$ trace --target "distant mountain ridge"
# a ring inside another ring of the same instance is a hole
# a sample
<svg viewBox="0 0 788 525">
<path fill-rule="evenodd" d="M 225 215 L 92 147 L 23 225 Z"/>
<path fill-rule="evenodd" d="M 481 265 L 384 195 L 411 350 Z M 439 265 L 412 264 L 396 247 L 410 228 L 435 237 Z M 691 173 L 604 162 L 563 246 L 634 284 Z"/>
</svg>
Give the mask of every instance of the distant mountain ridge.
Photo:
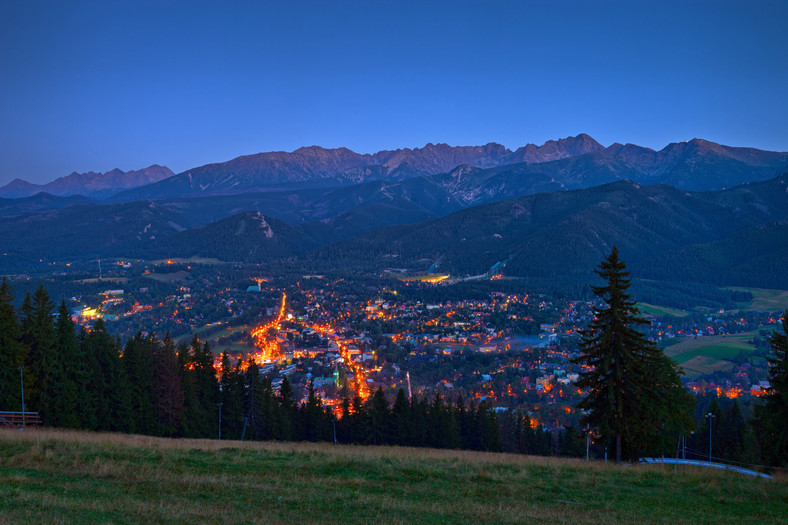
<svg viewBox="0 0 788 525">
<path fill-rule="evenodd" d="M 462 165 L 447 173 L 433 176 L 432 180 L 444 187 L 458 200 L 469 206 L 532 194 L 539 192 L 587 188 L 619 180 L 629 180 L 643 184 L 665 184 L 689 191 L 710 191 L 768 179 L 788 171 L 788 153 L 771 152 L 748 148 L 734 148 L 699 139 L 695 139 L 680 143 L 673 143 L 658 151 L 631 144 L 614 144 L 605 149 L 552 161 L 537 163 L 523 163 L 485 169 Z"/>
<path fill-rule="evenodd" d="M 631 144 L 613 144 L 606 148 L 586 133 L 538 145 L 529 144 L 514 151 L 492 142 L 483 146 L 451 146 L 444 144 L 428 144 L 422 148 L 386 150 L 371 154 L 358 154 L 346 148 L 328 149 L 315 146 L 300 148 L 292 152 L 271 152 L 239 157 L 225 162 L 196 167 L 159 182 L 121 192 L 110 199 L 116 203 L 142 199 L 155 200 L 184 197 L 239 194 L 252 191 L 273 191 L 344 186 L 374 181 L 396 182 L 419 177 L 430 177 L 467 206 L 545 191 L 589 187 L 619 180 L 630 180 L 648 184 L 669 184 L 678 188 L 695 191 L 713 190 L 770 178 L 788 170 L 788 153 L 725 146 L 699 139 L 670 144 L 659 151 Z"/>
<path fill-rule="evenodd" d="M 73 172 L 69 175 L 41 185 L 28 182 L 21 179 L 16 179 L 0 188 L 0 197 L 13 198 L 24 198 L 42 192 L 57 196 L 65 196 L 80 195 L 97 198 L 106 197 L 123 190 L 151 184 L 172 176 L 174 173 L 167 167 L 154 164 L 146 168 L 124 172 L 117 168 L 105 173 L 88 172 L 84 173 Z"/>
<path fill-rule="evenodd" d="M 788 171 L 788 153 L 725 146 L 701 139 L 672 143 L 658 151 L 633 144 L 613 144 L 606 148 L 585 133 L 575 136 L 546 142 L 540 146 L 529 144 L 513 151 L 497 143 L 480 146 L 454 146 L 430 143 L 421 148 L 385 150 L 372 154 L 360 154 L 345 148 L 328 149 L 317 146 L 303 147 L 291 152 L 269 152 L 243 156 L 223 162 L 199 166 L 175 175 L 169 169 L 156 165 L 139 171 L 73 174 L 44 185 L 37 185 L 17 179 L 0 189 L 0 197 L 25 197 L 42 191 L 59 196 L 80 194 L 95 198 L 107 198 L 111 202 L 122 202 L 241 195 L 251 192 L 296 191 L 344 187 L 378 181 L 393 183 L 424 177 L 441 186 L 464 207 L 541 192 L 589 187 L 619 180 L 630 180 L 645 184 L 665 184 L 692 191 L 708 191 L 766 179 Z"/>
<path fill-rule="evenodd" d="M 63 208 L 76 204 L 88 202 L 93 202 L 90 198 L 79 195 L 62 197 L 43 192 L 39 192 L 32 196 L 19 198 L 0 198 L 0 217 L 12 217 L 22 215 L 35 213 Z"/>
<path fill-rule="evenodd" d="M 540 146 L 530 144 L 514 151 L 495 143 L 479 146 L 450 146 L 446 144 L 427 144 L 424 148 L 387 150 L 371 154 L 358 154 L 346 148 L 328 149 L 316 146 L 300 148 L 292 152 L 271 152 L 239 157 L 225 162 L 196 167 L 161 182 L 118 194 L 112 200 L 123 201 L 217 194 L 228 194 L 248 191 L 343 185 L 379 180 L 394 182 L 416 177 L 434 175 L 447 172 L 461 165 L 470 165 L 485 168 L 521 162 L 540 162 L 603 150 L 603 146 L 585 133 L 577 136 L 548 142 Z"/>
</svg>

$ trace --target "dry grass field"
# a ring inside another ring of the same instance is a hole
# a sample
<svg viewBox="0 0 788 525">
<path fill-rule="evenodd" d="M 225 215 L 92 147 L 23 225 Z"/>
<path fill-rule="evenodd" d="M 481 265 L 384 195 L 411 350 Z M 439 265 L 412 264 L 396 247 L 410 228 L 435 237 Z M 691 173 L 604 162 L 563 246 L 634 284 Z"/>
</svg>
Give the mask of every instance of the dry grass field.
<svg viewBox="0 0 788 525">
<path fill-rule="evenodd" d="M 673 470 L 655 466 L 616 466 L 584 461 L 457 451 L 296 443 L 251 443 L 163 439 L 147 437 L 45 430 L 32 431 L 0 430 L 0 523 L 513 523 L 536 522 L 585 523 L 785 523 L 788 519 L 788 481 L 756 479 L 717 471 Z"/>
</svg>

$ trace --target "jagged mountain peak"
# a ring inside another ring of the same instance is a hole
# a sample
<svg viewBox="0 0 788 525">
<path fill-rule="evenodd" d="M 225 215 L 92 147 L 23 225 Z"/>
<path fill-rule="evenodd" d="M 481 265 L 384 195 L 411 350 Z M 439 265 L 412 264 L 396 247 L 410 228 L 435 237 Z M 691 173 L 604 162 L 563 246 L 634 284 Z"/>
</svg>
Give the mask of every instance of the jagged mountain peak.
<svg viewBox="0 0 788 525">
<path fill-rule="evenodd" d="M 70 174 L 43 185 L 30 183 L 20 179 L 16 179 L 0 189 L 0 196 L 17 198 L 30 196 L 40 192 L 45 192 L 60 196 L 83 195 L 96 197 L 107 196 L 118 191 L 157 182 L 175 174 L 166 167 L 155 164 L 146 168 L 124 172 L 118 168 L 102 173 L 91 171 L 83 173 L 74 172 Z"/>
<path fill-rule="evenodd" d="M 540 146 L 533 144 L 528 144 L 516 150 L 513 155 L 513 162 L 519 162 L 538 163 L 552 161 L 599 151 L 606 149 L 594 139 L 585 133 L 582 133 L 573 137 L 572 136 L 555 140 L 549 140 Z"/>
</svg>

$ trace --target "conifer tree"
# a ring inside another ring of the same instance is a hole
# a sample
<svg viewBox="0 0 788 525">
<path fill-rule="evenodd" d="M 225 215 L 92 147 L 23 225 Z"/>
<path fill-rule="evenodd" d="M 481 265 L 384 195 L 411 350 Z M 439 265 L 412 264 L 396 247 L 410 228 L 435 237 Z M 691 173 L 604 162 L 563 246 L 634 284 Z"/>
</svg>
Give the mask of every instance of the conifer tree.
<svg viewBox="0 0 788 525">
<path fill-rule="evenodd" d="M 184 394 L 182 380 L 174 343 L 168 332 L 161 344 L 154 347 L 153 362 L 154 387 L 155 393 L 154 400 L 155 410 L 159 431 L 163 436 L 175 436 L 180 431 L 184 407 Z"/>
<path fill-rule="evenodd" d="M 12 303 L 14 298 L 11 287 L 4 276 L 0 288 L 0 410 L 20 411 L 22 406 L 21 393 L 21 381 L 19 367 L 23 365 L 26 350 L 20 339 L 21 331 L 15 309 Z"/>
<path fill-rule="evenodd" d="M 588 367 L 577 383 L 577 387 L 588 391 L 577 407 L 588 411 L 581 421 L 582 426 L 589 425 L 614 447 L 616 462 L 636 457 L 642 452 L 656 445 L 665 436 L 672 436 L 672 431 L 692 426 L 687 410 L 692 398 L 681 385 L 676 367 L 638 328 L 649 323 L 640 316 L 636 303 L 627 292 L 631 282 L 624 262 L 620 260 L 616 247 L 595 271 L 606 283 L 602 286 L 592 286 L 593 292 L 606 304 L 594 308 L 595 317 L 587 330 L 582 332 L 581 356 L 573 362 Z"/>
<path fill-rule="evenodd" d="M 363 401 L 358 392 L 356 392 L 352 400 L 351 407 L 350 427 L 351 429 L 349 437 L 351 442 L 356 443 L 365 443 L 370 433 L 370 420 L 369 413 L 365 408 Z"/>
<path fill-rule="evenodd" d="M 243 400 L 244 404 L 244 417 L 247 418 L 246 424 L 247 428 L 244 439 L 249 439 L 256 440 L 263 439 L 263 406 L 262 402 L 263 398 L 259 368 L 252 357 L 250 357 L 243 377 L 245 387 Z"/>
<path fill-rule="evenodd" d="M 122 360 L 126 377 L 128 381 L 129 394 L 128 398 L 133 419 L 130 423 L 131 431 L 136 433 L 149 434 L 154 432 L 155 421 L 151 396 L 153 387 L 152 380 L 152 372 L 150 368 L 151 339 L 138 332 L 134 337 L 126 341 L 123 352 Z"/>
<path fill-rule="evenodd" d="M 762 405 L 756 406 L 755 421 L 755 427 L 759 434 L 762 444 L 762 453 L 766 461 L 771 465 L 780 466 L 788 465 L 788 310 L 783 314 L 782 325 L 783 333 L 773 332 L 770 339 L 771 346 L 775 356 L 769 359 L 769 379 L 770 387 Z"/>
<path fill-rule="evenodd" d="M 410 406 L 404 391 L 401 387 L 398 391 L 392 410 L 392 420 L 394 443 L 401 446 L 405 446 L 410 444 L 410 436 L 411 432 L 410 425 Z"/>
<path fill-rule="evenodd" d="M 52 389 L 52 413 L 50 419 L 50 425 L 76 428 L 80 426 L 80 421 L 78 408 L 81 376 L 79 357 L 79 344 L 75 330 L 75 325 L 70 316 L 65 300 L 62 300 L 59 308 L 57 321 L 55 326 L 56 338 L 54 351 L 56 356 L 53 367 L 57 377 L 57 386 Z"/>
<path fill-rule="evenodd" d="M 723 412 L 716 429 L 720 435 L 720 439 L 719 456 L 728 460 L 743 460 L 746 425 L 738 399 L 734 399 L 728 405 Z"/>
<path fill-rule="evenodd" d="M 293 398 L 293 392 L 288 378 L 285 375 L 280 386 L 278 399 L 279 405 L 279 425 L 278 425 L 281 435 L 275 436 L 279 439 L 288 440 L 292 440 L 297 433 L 296 417 L 295 416 L 297 408 Z"/>
<path fill-rule="evenodd" d="M 242 430 L 244 413 L 243 406 L 243 392 L 244 388 L 243 377 L 240 371 L 240 362 L 233 364 L 227 352 L 222 352 L 220 357 L 221 361 L 222 371 L 220 381 L 220 401 L 222 404 L 222 437 L 226 439 L 240 439 Z"/>
<path fill-rule="evenodd" d="M 370 432 L 368 436 L 369 442 L 375 445 L 385 444 L 389 442 L 389 410 L 385 397 L 381 388 L 379 387 L 372 396 L 369 407 L 370 417 Z"/>
<path fill-rule="evenodd" d="M 20 324 L 20 336 L 23 342 L 27 344 L 31 337 L 33 317 L 33 312 L 32 299 L 28 291 L 26 294 L 19 312 Z"/>
<path fill-rule="evenodd" d="M 308 395 L 306 403 L 302 406 L 303 435 L 303 439 L 310 441 L 317 441 L 321 439 L 322 407 L 322 400 L 317 396 L 314 388 L 313 381 L 310 380 L 308 387 Z"/>
<path fill-rule="evenodd" d="M 107 332 L 103 320 L 98 319 L 92 329 L 84 338 L 86 351 L 93 356 L 93 370 L 90 385 L 90 397 L 95 413 L 96 429 L 126 432 L 130 431 L 133 416 L 129 404 L 129 387 L 124 368 L 120 356 L 120 343 Z"/>
<path fill-rule="evenodd" d="M 33 381 L 30 385 L 30 395 L 32 410 L 39 411 L 43 422 L 51 425 L 56 417 L 53 413 L 53 402 L 58 394 L 57 390 L 61 379 L 61 368 L 55 349 L 55 328 L 53 318 L 54 306 L 43 286 L 39 286 L 36 290 L 30 303 L 26 302 L 23 306 L 25 313 L 23 336 L 30 349 L 27 359 L 27 365 Z"/>
<path fill-rule="evenodd" d="M 260 425 L 261 433 L 259 439 L 269 440 L 270 439 L 281 438 L 281 427 L 282 423 L 276 397 L 273 391 L 271 380 L 266 376 L 260 381 L 262 399 L 261 403 L 262 421 Z"/>
<path fill-rule="evenodd" d="M 214 438 L 218 436 L 219 426 L 218 411 L 219 393 L 212 353 L 207 342 L 203 344 L 195 336 L 188 351 L 179 353 L 180 359 L 186 360 L 184 371 L 185 411 L 183 419 L 184 427 L 184 434 L 189 437 L 206 437 Z"/>
<path fill-rule="evenodd" d="M 429 417 L 429 426 L 430 446 L 441 448 L 447 448 L 448 430 L 448 423 L 446 415 L 446 409 L 443 401 L 443 397 L 439 394 L 436 394 L 431 405 L 430 404 L 428 413 Z"/>
<path fill-rule="evenodd" d="M 337 436 L 339 441 L 343 443 L 349 443 L 354 442 L 352 438 L 354 430 L 352 426 L 352 403 L 349 394 L 348 386 L 345 384 L 342 389 L 342 400 L 340 404 L 340 418 L 336 425 L 337 427 Z"/>
<path fill-rule="evenodd" d="M 77 410 L 81 429 L 98 429 L 98 418 L 97 414 L 99 393 L 95 381 L 100 375 L 98 360 L 88 341 L 88 332 L 81 328 L 78 337 L 78 361 L 80 365 L 79 372 L 77 379 L 79 401 Z"/>
</svg>

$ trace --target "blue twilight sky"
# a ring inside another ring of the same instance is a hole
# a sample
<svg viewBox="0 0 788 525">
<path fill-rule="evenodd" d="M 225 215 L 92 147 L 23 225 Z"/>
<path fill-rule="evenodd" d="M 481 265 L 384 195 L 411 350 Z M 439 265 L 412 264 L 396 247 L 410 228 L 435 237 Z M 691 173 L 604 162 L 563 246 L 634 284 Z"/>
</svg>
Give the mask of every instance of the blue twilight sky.
<svg viewBox="0 0 788 525">
<path fill-rule="evenodd" d="M 604 144 L 630 142 L 659 149 L 672 142 L 699 137 L 730 145 L 787 151 L 788 139 L 788 2 L 782 1 L 498 1 L 263 1 L 245 2 L 0 0 L 0 186 L 17 177 L 40 183 L 77 171 L 131 170 L 158 163 L 177 171 L 260 151 L 292 150 L 304 145 L 345 146 L 361 153 L 442 142 L 456 146 L 499 142 L 510 148 L 586 132 Z"/>
</svg>

